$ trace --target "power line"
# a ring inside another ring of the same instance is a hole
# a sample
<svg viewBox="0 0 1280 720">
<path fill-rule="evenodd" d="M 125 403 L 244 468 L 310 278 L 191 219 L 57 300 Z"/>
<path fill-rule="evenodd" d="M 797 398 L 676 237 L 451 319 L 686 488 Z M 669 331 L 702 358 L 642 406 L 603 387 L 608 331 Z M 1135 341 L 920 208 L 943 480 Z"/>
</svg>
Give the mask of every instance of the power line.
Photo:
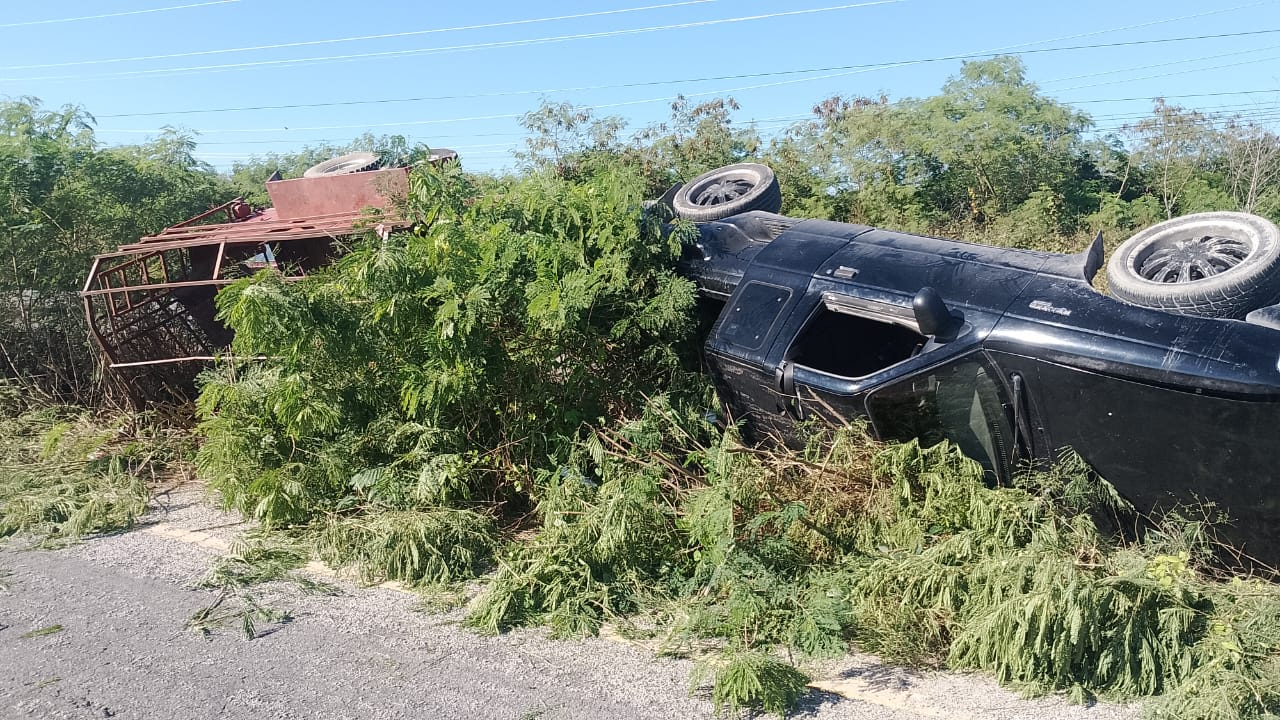
<svg viewBox="0 0 1280 720">
<path fill-rule="evenodd" d="M 254 133 L 287 131 L 291 132 L 372 128 L 406 127 L 517 118 L 527 113 L 504 113 L 464 117 L 369 124 L 365 123 L 339 125 L 269 128 L 202 129 L 202 133 Z M 853 66 L 854 70 L 827 75 L 775 82 L 683 94 L 687 98 L 722 94 L 844 76 L 879 69 L 940 61 L 940 57 L 898 62 Z M 586 109 L 605 109 L 660 102 L 670 102 L 682 96 L 664 96 L 659 97 L 582 106 Z M 123 134 L 151 134 L 155 130 L 103 130 Z M 747 74 L 743 77 L 768 76 L 774 73 Z M 1201 68 L 1181 72 L 1196 72 L 1215 68 Z M 1067 89 L 1081 89 L 1095 85 L 1085 85 Z M 949 60 L 964 56 L 948 56 Z M 988 56 L 988 52 L 975 56 Z M 1043 51 L 1057 50 L 1052 48 Z"/>
<path fill-rule="evenodd" d="M 309 103 L 278 105 L 250 106 L 111 114 L 94 114 L 95 119 L 113 118 L 142 117 L 287 109 L 299 109 L 344 106 L 485 98 L 533 94 L 542 95 L 562 92 L 625 88 L 745 78 L 820 71 L 827 68 L 812 69 L 701 78 L 677 79 L 608 85 L 568 88 L 437 96 Z M 1072 105 L 1093 104 L 1152 100 L 1157 97 L 1168 99 L 1179 99 L 1280 93 L 1280 87 L 1271 89 L 1173 95 L 1169 94 L 1063 101 Z M 285 140 L 271 140 L 263 142 L 293 142 Z"/>
<path fill-rule="evenodd" d="M 480 116 L 371 124 L 336 125 L 286 128 L 282 129 L 286 131 L 302 131 L 358 129 L 418 126 L 498 119 L 510 119 L 522 116 L 526 113 L 512 113 Z M 663 98 L 652 98 L 587 106 L 582 106 L 588 109 L 599 109 L 673 100 L 672 96 Z M 275 128 L 253 128 L 251 129 L 225 129 L 200 131 L 207 133 L 276 132 L 282 131 Z M 103 130 L 107 133 L 132 134 L 151 134 L 155 130 Z M 744 88 L 738 88 L 691 94 L 687 97 L 728 92 Z M 234 141 L 221 144 L 239 144 Z"/>
<path fill-rule="evenodd" d="M 130 57 L 0 67 L 0 70 L 21 70 L 91 65 L 179 58 L 267 50 L 371 40 L 396 38 L 461 31 L 496 28 L 604 16 L 717 2 L 719 0 L 683 0 L 685 1 L 613 10 L 599 11 L 547 17 L 401 32 L 377 34 L 331 39 L 304 41 L 212 50 Z"/>
<path fill-rule="evenodd" d="M 486 29 L 611 15 L 710 3 L 719 0 L 686 0 L 665 4 L 528 19 L 419 30 L 326 39 L 177 53 L 65 62 L 8 66 L 0 67 L 3 70 L 20 70 L 91 65 L 179 58 L 278 49 L 381 39 L 385 39 L 481 29 Z M 1128 26 L 1123 29 L 1134 29 L 1178 20 L 1191 19 L 1267 4 L 1266 0 L 1247 5 L 1204 12 L 1177 18 L 1152 21 Z M 1116 30 L 1105 30 L 1079 34 L 1072 37 L 1084 37 Z M 235 2 L 240 0 L 219 0 L 201 5 Z M 153 12 L 157 10 L 136 12 Z"/>
<path fill-rule="evenodd" d="M 949 59 L 964 59 L 974 57 L 984 57 L 989 55 L 990 51 L 983 53 L 971 53 L 966 55 L 950 56 L 943 58 L 930 58 L 913 61 L 903 61 L 895 63 L 886 63 L 863 66 L 844 66 L 844 68 L 855 68 L 860 71 L 885 67 L 896 67 L 908 64 L 915 64 L 919 62 L 931 62 Z M 224 142 L 223 143 L 211 142 L 203 144 L 221 144 L 232 145 L 252 143 L 265 143 L 282 144 L 304 142 L 326 142 L 322 140 L 308 140 L 304 141 L 292 140 L 254 140 L 250 141 Z M 1195 95 L 1167 96 L 1165 97 L 1206 97 L 1235 94 L 1249 94 L 1267 92 L 1263 90 L 1247 90 L 1243 91 L 1216 93 L 1207 93 Z M 821 69 L 786 71 L 782 73 L 760 73 L 741 76 L 724 76 L 727 77 L 764 77 L 779 74 L 789 74 L 820 71 Z M 1082 103 L 1101 102 L 1116 102 L 1129 100 L 1148 99 L 1150 98 L 1111 98 L 1109 99 L 1083 100 L 1078 102 Z M 659 98 L 611 104 L 615 106 L 651 102 L 658 100 L 666 100 L 670 98 Z M 1056 41 L 1062 38 L 1042 40 L 1010 47 L 1022 47 Z M 1119 44 L 1145 44 L 1151 42 L 1169 42 L 1175 39 L 1162 39 L 1149 41 L 1134 41 L 1130 43 L 1116 43 Z M 1230 36 L 1235 34 L 1192 36 L 1197 39 L 1209 39 L 1226 36 Z M 1027 52 L 1051 52 L 1060 51 L 1067 48 L 1043 48 L 1041 49 Z M 449 122 L 477 119 L 475 118 L 461 118 L 438 121 L 426 121 L 426 123 Z M 373 127 L 387 127 L 397 125 L 416 125 L 425 123 L 389 123 Z M 679 81 L 662 81 L 660 82 L 626 84 L 630 86 L 661 84 Z M 1092 35 L 1119 30 L 1124 28 L 1115 28 L 1115 29 L 1095 31 L 1087 34 Z M 349 101 L 343 104 L 361 104 L 380 101 Z M 330 126 L 335 128 L 344 127 L 342 129 L 368 127 L 363 125 L 355 126 Z M 1144 25 L 1149 25 L 1174 20 L 1174 19 L 1146 22 Z M 794 82 L 803 82 L 823 78 L 802 78 Z M 710 93 L 699 93 L 708 94 L 729 92 L 732 90 L 717 90 Z M 390 102 L 401 101 L 410 101 L 414 99 L 394 99 Z M 517 117 L 517 114 L 502 116 L 490 116 L 493 117 Z M 314 106 L 321 106 L 330 105 L 330 103 L 319 103 Z M 501 133 L 489 133 L 490 136 L 505 135 Z M 1095 46 L 1072 46 L 1080 48 L 1090 48 Z M 153 131 L 126 131 L 130 132 L 155 132 Z M 309 128 L 293 128 L 297 130 L 305 130 Z M 514 93 L 497 93 L 497 95 L 512 94 Z M 234 108 L 227 108 L 226 111 L 236 110 Z M 222 132 L 217 130 L 211 130 L 207 132 Z M 1180 62 L 1194 62 L 1194 60 Z M 1254 3 L 1258 5 L 1267 3 Z M 1277 32 L 1275 31 L 1261 31 L 1265 32 Z M 1207 70 L 1216 68 L 1203 68 Z M 1229 10 L 1223 10 L 1218 12 L 1224 12 Z M 1250 34 L 1260 31 L 1252 31 Z M 273 128 L 266 131 L 274 131 Z"/>
<path fill-rule="evenodd" d="M 1255 123 L 1280 119 L 1280 107 L 1273 105 L 1245 112 L 1235 111 L 1196 111 L 1197 117 L 1183 118 L 1187 122 L 1211 127 L 1223 121 L 1243 120 Z M 519 144 L 503 143 L 474 145 L 459 144 L 455 148 L 465 156 L 475 158 L 499 156 L 519 150 Z M 780 129 L 788 127 L 808 118 L 808 116 L 790 116 L 755 120 L 746 123 L 757 129 L 769 127 Z M 258 156 L 252 154 L 196 152 L 199 156 L 223 161 L 214 165 L 220 167 L 228 167 L 240 160 L 251 160 Z M 1126 130 L 1129 124 L 1099 126 L 1091 128 L 1086 132 L 1102 133 Z M 1122 119 L 1130 116 L 1116 115 L 1099 119 Z M 1150 117 L 1150 113 L 1131 116 L 1136 119 Z M 497 147 L 501 149 L 480 149 Z"/>
<path fill-rule="evenodd" d="M 1280 57 L 1273 56 L 1269 57 L 1206 67 L 1186 69 L 1168 73 L 1162 73 L 1122 79 L 1104 82 L 1079 85 L 1061 89 L 1060 92 L 1065 92 L 1073 90 L 1084 89 L 1141 81 L 1191 73 L 1222 69 L 1276 60 Z M 1171 65 L 1179 63 L 1169 63 L 1165 65 Z M 1151 68 L 1160 66 L 1147 66 Z M 1274 47 L 1263 49 L 1274 49 Z"/>
<path fill-rule="evenodd" d="M 1273 120 L 1280 117 L 1280 103 L 1247 110 L 1239 110 L 1232 108 L 1220 110 L 1194 111 L 1195 117 L 1184 117 L 1184 121 L 1207 126 L 1211 126 L 1225 121 L 1238 120 L 1255 123 Z M 520 144 L 506 143 L 470 144 L 460 143 L 454 145 L 454 149 L 469 156 L 499 155 L 518 149 Z M 814 119 L 806 114 L 753 120 L 742 123 L 756 129 L 779 128 L 789 128 L 801 122 Z M 197 152 L 200 156 L 233 159 L 251 159 L 258 156 L 252 153 Z M 1092 120 L 1141 120 L 1151 117 L 1151 113 L 1136 114 L 1120 114 L 1095 118 Z M 1089 128 L 1087 132 L 1108 132 L 1126 129 L 1131 123 L 1097 125 Z M 527 137 L 527 135 L 508 135 L 512 137 Z"/>
<path fill-rule="evenodd" d="M 125 11 L 85 16 L 6 23 L 0 24 L 0 29 L 9 28 L 74 22 L 164 12 L 240 2 L 242 0 L 209 0 L 211 1 L 176 6 L 130 11 Z"/>
<path fill-rule="evenodd" d="M 1248 119 L 1267 116 L 1280 112 L 1280 102 L 1275 103 L 1220 106 L 1186 111 L 1198 115 L 1205 119 L 1215 121 L 1219 120 Z M 773 126 L 779 124 L 797 124 L 803 122 L 817 122 L 819 118 L 811 114 L 754 119 L 745 122 L 754 127 Z M 1126 120 L 1139 120 L 1151 117 L 1152 113 L 1148 111 L 1140 113 L 1126 113 L 1092 116 L 1088 117 L 1091 123 L 1102 121 L 1110 122 Z"/>
<path fill-rule="evenodd" d="M 1225 106 L 1186 111 L 1201 116 L 1199 122 L 1214 122 L 1223 120 L 1265 118 L 1280 112 L 1280 102 L 1261 105 Z M 772 126 L 776 124 L 796 124 L 807 121 L 815 122 L 820 119 L 813 115 L 793 115 L 747 121 L 746 123 L 755 127 Z M 1139 120 L 1152 117 L 1152 113 L 1149 111 L 1141 113 L 1130 113 L 1094 116 L 1089 118 L 1092 124 L 1103 120 L 1109 123 L 1126 120 Z M 1123 125 L 1117 125 L 1113 127 L 1123 127 Z"/>
<path fill-rule="evenodd" d="M 133 71 L 93 76 L 70 75 L 27 78 L 0 78 L 0 81 L 86 79 L 121 77 L 144 74 L 167 73 L 173 75 L 219 72 L 266 64 L 290 66 L 311 62 L 348 62 L 357 60 L 408 54 L 423 54 L 487 48 L 543 44 L 578 39 L 624 35 L 773 17 L 900 2 L 907 0 L 881 0 L 831 8 L 824 8 L 675 25 L 633 29 L 498 43 L 486 43 L 463 46 L 397 51 L 386 53 L 367 53 L 350 56 L 339 56 L 231 64 L 216 66 L 197 66 L 185 68 L 169 68 L 146 71 Z M 994 50 L 1003 51 L 1047 43 L 1093 36 L 1198 18 L 1266 5 L 1273 4 L 1278 0 L 1262 0 L 1249 4 L 1077 34 L 1005 46 Z M 979 54 L 949 56 L 928 61 L 950 60 L 984 56 Z M 1233 33 L 1217 36 L 1192 37 L 1186 39 L 1204 39 L 1235 36 Z M 890 68 L 904 63 L 880 64 Z M 1177 39 L 1168 39 L 1149 42 L 1173 42 Z M 1043 52 L 1040 50 L 1024 50 L 1025 53 Z M 1148 41 L 1115 44 L 1143 44 Z M 1079 46 L 1080 50 L 1096 46 Z"/>
<path fill-rule="evenodd" d="M 822 67 L 740 74 L 598 85 L 495 92 L 378 99 L 212 108 L 96 115 L 101 118 L 143 117 L 312 108 L 491 98 L 633 88 L 688 83 L 760 78 L 835 71 L 889 68 L 907 65 L 991 57 L 991 52 L 953 55 L 891 62 Z M 1209 35 L 1201 35 L 1023 50 L 1020 54 L 1033 54 L 1223 38 L 1280 33 L 1278 28 Z M 1075 76 L 1045 81 L 1053 82 L 1163 66 L 1174 62 L 1112 71 L 1086 76 Z M 1279 46 L 1268 47 L 1175 62 L 1191 62 L 1272 49 Z"/>
<path fill-rule="evenodd" d="M 1273 50 L 1280 46 L 1272 45 L 1269 46 L 1183 59 L 1117 69 L 1107 70 L 1091 73 L 1067 76 L 1041 81 L 1047 84 L 1079 79 L 1085 79 L 1169 66 L 1244 55 L 1269 50 Z"/>
<path fill-rule="evenodd" d="M 487 49 L 529 46 L 579 40 L 633 35 L 677 29 L 687 29 L 776 18 L 811 14 L 905 2 L 910 0 L 870 0 L 863 2 L 818 8 L 785 11 L 747 16 L 681 23 L 676 24 L 519 40 L 491 42 L 405 50 L 372 52 L 304 58 L 255 61 L 214 65 L 127 71 L 94 75 L 73 75 L 0 78 L 0 81 L 15 81 L 118 78 L 154 75 L 171 75 L 205 71 L 234 70 L 266 66 L 295 66 L 301 64 L 339 62 Z"/>
<path fill-rule="evenodd" d="M 1280 114 L 1280 104 L 1272 104 L 1249 110 L 1201 110 L 1181 109 L 1180 119 L 1190 122 L 1205 123 L 1214 123 L 1223 121 L 1240 120 L 1265 119 Z M 1157 117 L 1151 112 L 1141 114 L 1137 114 L 1130 116 L 1115 116 L 1106 119 L 1113 121 L 1120 120 L 1142 120 Z"/>
<path fill-rule="evenodd" d="M 491 115 L 375 124 L 338 125 L 286 128 L 265 128 L 203 131 L 224 133 L 255 132 L 304 131 L 343 129 L 362 129 L 417 126 L 499 119 L 509 119 L 521 116 L 523 112 Z M 835 73 L 824 77 L 836 77 L 888 67 L 897 67 L 925 62 L 971 57 L 982 57 L 1007 48 L 996 48 L 990 51 L 937 58 L 930 58 L 862 66 L 848 66 L 857 68 L 850 72 Z M 806 82 L 824 78 L 820 76 L 737 88 L 726 88 L 700 93 L 693 93 L 685 96 L 712 95 L 799 82 Z M 670 97 L 661 97 L 589 106 L 593 109 L 633 105 L 675 99 Z M 104 130 L 105 133 L 132 133 L 150 134 L 155 130 Z M 1049 39 L 1019 45 L 1015 47 L 1053 42 L 1058 39 Z M 1060 51 L 1065 48 L 1044 48 L 1034 52 Z M 1130 41 L 1137 44 L 1170 40 Z M 774 73 L 758 73 L 747 76 L 766 76 Z M 1093 46 L 1071 46 L 1072 49 L 1088 48 Z M 1218 36 L 1204 35 L 1195 38 L 1213 38 Z"/>
<path fill-rule="evenodd" d="M 1133 124 L 1124 124 L 1090 128 L 1087 132 L 1093 134 L 1099 134 L 1101 135 L 1124 132 L 1133 128 Z M 1249 126 L 1265 126 L 1274 125 L 1280 118 L 1280 113 L 1264 116 L 1250 118 Z M 1210 122 L 1200 122 L 1195 124 L 1208 128 L 1214 127 L 1216 123 Z"/>
<path fill-rule="evenodd" d="M 1195 109 L 1181 108 L 1187 112 L 1208 116 L 1230 117 L 1239 116 L 1246 116 L 1259 113 L 1280 110 L 1280 103 L 1266 103 L 1262 104 L 1217 106 Z M 1152 111 L 1148 111 L 1139 113 L 1126 113 L 1095 116 L 1090 118 L 1095 121 L 1109 121 L 1146 118 L 1152 116 Z"/>
<path fill-rule="evenodd" d="M 1280 93 L 1280 87 L 1262 90 L 1250 90 L 1174 95 L 1156 95 L 1137 97 L 1132 97 L 1097 99 L 1077 100 L 1072 101 L 1060 100 L 1065 103 L 1074 105 L 1085 104 L 1094 104 L 1114 102 L 1124 102 L 1144 100 L 1149 101 L 1159 97 L 1165 99 L 1179 99 L 1228 96 L 1259 94 L 1273 94 Z"/>
<path fill-rule="evenodd" d="M 1184 121 L 1205 126 L 1213 126 L 1225 121 L 1238 120 L 1255 124 L 1280 119 L 1280 102 L 1261 105 L 1221 106 L 1194 111 L 1194 117 L 1183 117 Z M 469 157 L 480 157 L 506 154 L 519 149 L 519 144 L 507 143 L 472 144 L 460 143 L 454 147 Z M 792 115 L 753 119 L 742 123 L 756 129 L 784 129 L 813 118 L 808 115 Z M 1152 117 L 1151 113 L 1099 115 L 1090 119 L 1096 121 L 1140 120 Z M 252 153 L 222 153 L 198 152 L 203 157 L 248 160 L 258 156 Z M 1101 133 L 1120 131 L 1129 127 L 1131 123 L 1094 125 L 1086 132 Z M 245 141 L 244 144 L 257 143 L 297 143 L 292 140 L 270 140 L 266 141 Z M 528 137 L 520 134 L 490 133 L 486 136 Z M 1239 92 L 1198 94 L 1203 95 L 1242 94 L 1256 91 L 1237 91 Z M 314 140 L 309 142 L 338 142 L 330 140 Z M 236 143 L 206 143 L 211 144 L 240 144 Z M 501 148 L 496 150 L 486 148 Z"/>
</svg>

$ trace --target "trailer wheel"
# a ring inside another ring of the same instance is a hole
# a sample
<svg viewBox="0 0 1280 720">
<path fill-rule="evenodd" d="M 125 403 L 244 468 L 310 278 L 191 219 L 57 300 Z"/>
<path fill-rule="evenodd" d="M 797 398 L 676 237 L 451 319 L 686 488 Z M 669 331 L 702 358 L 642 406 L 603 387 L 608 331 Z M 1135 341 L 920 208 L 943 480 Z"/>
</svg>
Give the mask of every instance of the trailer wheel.
<svg viewBox="0 0 1280 720">
<path fill-rule="evenodd" d="M 376 153 L 362 151 L 347 154 L 330 159 L 313 166 L 304 172 L 303 177 L 308 178 L 352 173 L 375 169 L 380 165 L 380 158 Z"/>
</svg>

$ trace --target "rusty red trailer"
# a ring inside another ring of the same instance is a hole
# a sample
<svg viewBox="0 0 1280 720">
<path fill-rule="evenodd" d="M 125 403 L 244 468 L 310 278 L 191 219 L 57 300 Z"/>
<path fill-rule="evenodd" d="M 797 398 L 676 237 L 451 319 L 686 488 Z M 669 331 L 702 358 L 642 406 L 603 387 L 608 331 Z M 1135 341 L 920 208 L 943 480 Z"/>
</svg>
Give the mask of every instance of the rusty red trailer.
<svg viewBox="0 0 1280 720">
<path fill-rule="evenodd" d="M 339 251 L 339 240 L 370 230 L 388 232 L 408 224 L 395 209 L 408 190 L 408 170 L 403 167 L 271 181 L 265 184 L 273 207 L 258 210 L 238 198 L 160 232 L 95 257 L 81 295 L 90 331 L 111 368 L 160 368 L 214 359 L 227 353 L 233 333 L 217 319 L 214 298 L 220 288 L 248 274 L 270 267 L 292 282 L 331 262 Z M 176 377 L 193 377 L 199 366 L 170 374 Z"/>
</svg>

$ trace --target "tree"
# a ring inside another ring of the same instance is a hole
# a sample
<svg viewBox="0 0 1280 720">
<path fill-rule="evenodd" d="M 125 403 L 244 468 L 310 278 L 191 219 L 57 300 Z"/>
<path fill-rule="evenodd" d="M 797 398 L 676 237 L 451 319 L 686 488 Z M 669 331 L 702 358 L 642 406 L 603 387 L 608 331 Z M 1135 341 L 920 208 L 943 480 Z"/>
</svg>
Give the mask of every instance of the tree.
<svg viewBox="0 0 1280 720">
<path fill-rule="evenodd" d="M 93 117 L 75 106 L 46 111 L 34 97 L 0 104 L 0 301 L 7 311 L 0 323 L 0 367 L 6 378 L 20 380 L 30 391 L 90 401 L 97 387 L 93 377 L 97 354 L 90 346 L 76 292 L 82 285 L 92 256 L 189 217 L 226 198 L 227 189 L 209 168 L 193 159 L 194 142 L 189 137 L 169 130 L 152 142 L 130 147 L 97 149 L 92 130 Z"/>
<path fill-rule="evenodd" d="M 924 207 L 918 191 L 938 169 L 936 161 L 910 142 L 916 113 L 913 102 L 889 103 L 887 98 L 842 98 L 837 96 L 825 100 L 813 109 L 815 120 L 793 129 L 786 141 L 776 144 L 773 151 L 804 158 L 817 184 L 800 182 L 811 214 L 825 215 L 831 218 L 921 230 L 929 224 L 930 210 Z M 793 184 L 803 172 L 797 167 L 789 179 Z"/>
<path fill-rule="evenodd" d="M 1267 190 L 1274 187 L 1280 178 L 1280 136 L 1254 123 L 1235 119 L 1227 122 L 1221 133 L 1222 143 L 1222 162 L 1227 186 L 1242 212 L 1253 213 L 1257 208 L 1259 200 Z"/>
<path fill-rule="evenodd" d="M 734 127 L 731 114 L 741 108 L 733 98 L 717 98 L 695 105 L 682 95 L 672 102 L 670 121 L 645 128 L 637 136 L 638 144 L 648 146 L 642 151 L 652 155 L 654 163 L 671 169 L 678 179 L 687 181 L 707 171 L 720 167 L 745 161 L 755 156 L 762 144 L 755 129 Z"/>
<path fill-rule="evenodd" d="M 1205 170 L 1211 139 L 1211 132 L 1204 115 L 1169 104 L 1159 97 L 1154 104 L 1152 116 L 1124 128 L 1124 132 L 1129 141 L 1134 161 L 1162 203 L 1167 218 L 1172 218 L 1190 183 Z"/>
<path fill-rule="evenodd" d="M 596 118 L 590 109 L 576 107 L 568 103 L 553 103 L 544 101 L 539 108 L 522 116 L 521 123 L 531 134 L 525 140 L 526 151 L 515 153 L 531 171 L 553 169 L 562 176 L 568 177 L 577 172 L 581 163 L 592 153 L 614 154 L 619 150 L 618 134 L 624 126 L 624 121 L 617 117 Z"/>
<path fill-rule="evenodd" d="M 1025 68 L 1017 57 L 1002 57 L 963 64 L 960 75 L 946 82 L 942 94 L 919 102 L 910 143 L 939 162 L 938 170 L 927 184 L 926 191 L 940 196 L 934 202 L 953 211 L 966 206 L 972 218 L 989 218 L 1012 210 L 1043 188 L 1065 197 L 1077 178 L 1078 162 L 1083 153 L 1079 134 L 1090 124 L 1087 116 L 1041 94 L 1036 86 L 1025 79 Z"/>
<path fill-rule="evenodd" d="M 1041 94 L 1036 86 L 1026 80 L 1024 67 L 1017 58 L 1002 57 L 963 65 L 960 74 L 948 81 L 939 95 L 921 99 L 909 98 L 890 103 L 886 98 L 831 98 L 814 107 L 815 120 L 798 128 L 786 142 L 776 144 L 773 150 L 807 158 L 807 163 L 824 177 L 829 207 L 848 207 L 848 219 L 874 223 L 885 222 L 918 230 L 954 219 L 986 224 L 1037 196 L 1041 204 L 1046 191 L 1074 214 L 1086 203 L 1078 196 L 1092 170 L 1079 135 L 1089 122 L 1086 116 Z"/>
</svg>

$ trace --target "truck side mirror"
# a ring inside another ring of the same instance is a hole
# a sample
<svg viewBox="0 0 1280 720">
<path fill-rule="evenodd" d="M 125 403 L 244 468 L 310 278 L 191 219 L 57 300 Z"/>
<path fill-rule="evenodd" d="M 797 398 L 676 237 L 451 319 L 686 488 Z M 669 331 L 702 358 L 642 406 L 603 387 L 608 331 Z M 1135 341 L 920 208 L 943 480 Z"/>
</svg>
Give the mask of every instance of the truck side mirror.
<svg viewBox="0 0 1280 720">
<path fill-rule="evenodd" d="M 948 340 L 953 336 L 956 324 L 956 320 L 940 295 L 936 290 L 930 287 L 922 287 L 915 296 L 912 303 L 914 315 L 920 332 L 924 335 L 934 337 L 940 340 Z"/>
</svg>

